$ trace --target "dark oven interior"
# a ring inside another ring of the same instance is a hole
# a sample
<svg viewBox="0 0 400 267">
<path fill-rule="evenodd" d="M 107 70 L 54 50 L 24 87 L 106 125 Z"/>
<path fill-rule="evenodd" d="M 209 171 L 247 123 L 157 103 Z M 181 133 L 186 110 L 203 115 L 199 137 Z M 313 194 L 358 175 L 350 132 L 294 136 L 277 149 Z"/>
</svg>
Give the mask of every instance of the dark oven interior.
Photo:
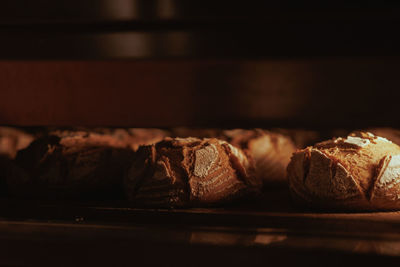
<svg viewBox="0 0 400 267">
<path fill-rule="evenodd" d="M 378 132 L 390 139 L 399 138 L 400 121 L 398 117 L 400 74 L 398 25 L 400 6 L 392 3 L 364 3 L 328 4 L 280 2 L 187 1 L 171 0 L 31 1 L 4 1 L 0 10 L 0 149 L 5 150 L 20 143 L 10 135 L 22 132 L 36 139 L 55 131 L 80 131 L 106 135 L 119 130 L 127 131 L 136 138 L 151 139 L 155 129 L 173 137 L 221 137 L 221 132 L 235 129 L 269 131 L 290 136 L 299 149 L 358 130 Z M 0 247 L 4 254 L 0 261 L 0 266 L 154 265 L 165 264 L 174 266 L 295 264 L 328 265 L 367 263 L 394 263 L 400 260 L 400 215 L 397 211 L 369 212 L 317 211 L 295 207 L 286 187 L 268 187 L 260 198 L 228 205 L 185 207 L 136 207 L 121 196 L 114 198 L 103 192 L 94 198 L 58 197 L 64 189 L 48 187 L 54 194 L 44 197 L 26 197 L 38 188 L 28 187 L 22 195 L 16 196 L 8 192 L 16 183 L 17 170 L 11 168 L 15 160 L 8 158 L 1 162 L 1 179 Z M 107 164 L 94 177 L 102 177 L 112 168 Z M 88 152 L 86 156 L 88 162 L 97 160 Z M 52 142 L 37 149 L 51 149 Z M 61 161 L 56 158 L 50 164 L 59 166 Z"/>
</svg>

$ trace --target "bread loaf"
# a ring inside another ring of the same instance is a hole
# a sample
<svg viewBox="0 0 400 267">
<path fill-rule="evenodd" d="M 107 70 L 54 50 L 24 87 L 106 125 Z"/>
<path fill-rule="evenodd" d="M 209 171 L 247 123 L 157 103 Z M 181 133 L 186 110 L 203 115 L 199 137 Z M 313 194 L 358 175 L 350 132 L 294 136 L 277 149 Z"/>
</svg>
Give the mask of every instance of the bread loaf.
<svg viewBox="0 0 400 267">
<path fill-rule="evenodd" d="M 25 148 L 33 141 L 34 137 L 31 135 L 19 129 L 10 127 L 0 127 L 0 156 L 4 156 L 9 158 L 14 159 L 18 151 L 19 150 Z"/>
<path fill-rule="evenodd" d="M 73 136 L 77 134 L 84 135 L 91 135 L 96 137 L 90 142 L 105 142 L 110 145 L 116 147 L 123 147 L 130 148 L 136 150 L 141 145 L 149 145 L 157 142 L 170 135 L 168 131 L 160 129 L 152 128 L 95 128 L 91 129 L 85 128 L 80 127 L 80 128 L 66 130 L 54 129 L 45 135 L 55 135 L 60 137 L 64 137 Z"/>
<path fill-rule="evenodd" d="M 400 147 L 386 139 L 367 132 L 357 132 L 351 134 L 346 138 L 338 138 L 323 142 L 296 152 L 292 157 L 287 169 L 289 186 L 294 202 L 305 206 L 327 210 L 367 211 L 376 210 L 400 210 Z"/>
<path fill-rule="evenodd" d="M 252 165 L 240 150 L 223 141 L 216 139 L 178 138 L 167 138 L 153 145 L 141 146 L 137 152 L 131 167 L 126 176 L 124 184 L 127 197 L 134 205 L 154 207 L 187 207 L 217 205 L 229 202 L 242 197 L 258 193 L 261 183 L 254 177 Z"/>
<path fill-rule="evenodd" d="M 296 147 L 289 137 L 281 134 L 259 129 L 248 130 L 238 129 L 233 129 L 235 130 L 224 131 L 224 135 L 229 143 L 241 149 L 250 156 L 250 157 L 254 162 L 256 176 L 263 182 L 264 188 L 268 188 L 286 185 L 286 168 L 290 160 L 292 153 L 296 151 Z"/>
<path fill-rule="evenodd" d="M 223 140 L 240 149 L 245 153 L 254 164 L 255 168 L 255 174 L 263 183 L 265 189 L 272 188 L 281 187 L 286 185 L 286 168 L 292 154 L 297 149 L 291 138 L 287 135 L 261 129 L 239 129 L 223 130 L 210 128 L 206 129 L 180 128 L 174 128 L 172 132 L 175 136 L 180 137 L 216 138 Z"/>
<path fill-rule="evenodd" d="M 84 132 L 64 132 L 40 138 L 31 143 L 27 148 L 19 151 L 16 160 L 17 165 L 28 175 L 6 176 L 8 189 L 12 196 L 54 199 L 86 199 L 99 198 L 104 199 L 122 196 L 122 181 L 123 175 L 133 154 L 132 149 L 126 147 L 124 143 L 110 136 Z"/>
<path fill-rule="evenodd" d="M 293 128 L 295 129 L 279 128 L 272 128 L 271 131 L 285 136 L 290 138 L 296 147 L 297 148 L 302 149 L 306 147 L 314 144 L 321 141 L 325 140 L 325 139 L 320 131 L 311 130 L 303 129 L 299 129 Z M 333 135 L 328 135 L 331 136 Z"/>
<path fill-rule="evenodd" d="M 400 130 L 398 129 L 387 127 L 385 128 L 374 128 L 368 129 L 368 131 L 378 136 L 380 136 L 392 141 L 394 143 L 398 145 L 400 145 Z"/>
</svg>

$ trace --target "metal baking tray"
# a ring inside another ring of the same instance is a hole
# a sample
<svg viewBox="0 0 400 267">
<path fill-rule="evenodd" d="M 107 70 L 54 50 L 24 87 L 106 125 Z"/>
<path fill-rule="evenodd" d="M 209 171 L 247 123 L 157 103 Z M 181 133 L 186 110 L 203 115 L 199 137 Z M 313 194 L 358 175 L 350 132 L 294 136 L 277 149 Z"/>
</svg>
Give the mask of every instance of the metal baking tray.
<svg viewBox="0 0 400 267">
<path fill-rule="evenodd" d="M 281 195 L 271 193 L 270 197 L 265 197 L 262 203 L 221 208 L 171 209 L 147 209 L 133 208 L 123 202 L 95 202 L 31 201 L 4 199 L 0 202 L 1 209 L 0 222 L 0 246 L 2 253 L 0 260 L 0 266 L 83 266 L 92 265 L 103 266 L 114 264 L 121 266 L 142 265 L 195 266 L 217 266 L 229 264 L 233 266 L 254 265 L 264 265 L 280 266 L 290 264 L 326 265 L 331 266 L 353 264 L 393 264 L 400 261 L 400 212 L 354 213 L 319 213 L 296 209 Z"/>
</svg>

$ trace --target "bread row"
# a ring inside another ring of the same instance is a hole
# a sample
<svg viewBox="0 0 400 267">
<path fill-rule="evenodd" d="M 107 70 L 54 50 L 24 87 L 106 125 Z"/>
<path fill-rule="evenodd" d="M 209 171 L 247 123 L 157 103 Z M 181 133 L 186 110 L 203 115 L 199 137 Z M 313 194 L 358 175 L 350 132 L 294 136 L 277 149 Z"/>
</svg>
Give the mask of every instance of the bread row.
<svg viewBox="0 0 400 267">
<path fill-rule="evenodd" d="M 25 198 L 70 199 L 102 199 L 124 197 L 130 199 L 137 205 L 152 205 L 150 199 L 157 195 L 168 194 L 170 199 L 182 199 L 174 201 L 165 199 L 159 201 L 159 206 L 196 206 L 221 204 L 245 197 L 254 197 L 264 188 L 268 188 L 285 185 L 285 169 L 291 155 L 297 148 L 291 135 L 257 129 L 253 130 L 231 130 L 178 128 L 170 130 L 150 129 L 85 129 L 50 129 L 46 131 L 38 131 L 32 136 L 30 146 L 14 148 L 20 150 L 13 161 L 14 154 L 7 153 L 7 149 L 0 150 L 0 153 L 9 157 L 7 167 L 3 167 L 3 175 L 9 196 Z M 167 179 L 160 184 L 169 181 L 172 192 L 160 192 L 169 188 L 151 187 L 162 173 Z M 13 138 L 0 132 L 1 140 L 15 140 L 28 134 L 15 132 Z M 303 135 L 307 138 L 307 132 L 299 131 L 296 135 Z M 199 176 L 199 170 L 207 170 L 206 174 Z M 180 189 L 186 197 L 176 193 Z"/>
<path fill-rule="evenodd" d="M 310 131 L 275 129 L 271 131 L 256 129 L 251 130 L 237 129 L 232 130 L 175 128 L 171 130 L 149 129 L 54 129 L 36 132 L 33 136 L 15 129 L 0 127 L 0 147 L 1 191 L 10 197 L 52 199 L 127 199 L 133 206 L 148 207 L 186 207 L 219 206 L 248 199 L 257 199 L 261 192 L 265 194 L 277 188 L 289 188 L 294 204 L 326 210 L 346 210 L 350 211 L 400 209 L 400 173 L 397 161 L 400 156 L 400 147 L 385 138 L 376 136 L 371 133 L 354 133 L 346 137 L 321 142 L 321 134 Z M 370 129 L 396 141 L 397 131 L 390 129 Z M 316 145 L 304 147 L 312 143 Z"/>
</svg>

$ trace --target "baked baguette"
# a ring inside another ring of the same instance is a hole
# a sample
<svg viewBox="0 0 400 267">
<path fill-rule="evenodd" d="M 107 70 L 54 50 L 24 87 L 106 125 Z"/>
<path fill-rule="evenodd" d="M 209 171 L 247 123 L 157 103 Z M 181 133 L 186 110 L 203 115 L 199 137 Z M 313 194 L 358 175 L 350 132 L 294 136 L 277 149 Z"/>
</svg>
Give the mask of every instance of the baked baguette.
<svg viewBox="0 0 400 267">
<path fill-rule="evenodd" d="M 289 188 L 295 204 L 327 210 L 365 211 L 384 210 L 400 210 L 400 147 L 385 138 L 379 137 L 367 132 L 357 132 L 351 134 L 346 138 L 338 138 L 323 142 L 296 152 L 292 157 L 287 169 Z"/>
<path fill-rule="evenodd" d="M 238 149 L 223 141 L 216 139 L 178 138 L 167 138 L 153 145 L 141 146 L 137 152 L 131 167 L 126 176 L 124 182 L 126 195 L 133 205 L 139 206 L 172 208 L 177 207 L 187 207 L 217 205 L 229 202 L 245 196 L 258 193 L 261 183 L 254 177 L 252 165 L 244 154 Z"/>
</svg>

